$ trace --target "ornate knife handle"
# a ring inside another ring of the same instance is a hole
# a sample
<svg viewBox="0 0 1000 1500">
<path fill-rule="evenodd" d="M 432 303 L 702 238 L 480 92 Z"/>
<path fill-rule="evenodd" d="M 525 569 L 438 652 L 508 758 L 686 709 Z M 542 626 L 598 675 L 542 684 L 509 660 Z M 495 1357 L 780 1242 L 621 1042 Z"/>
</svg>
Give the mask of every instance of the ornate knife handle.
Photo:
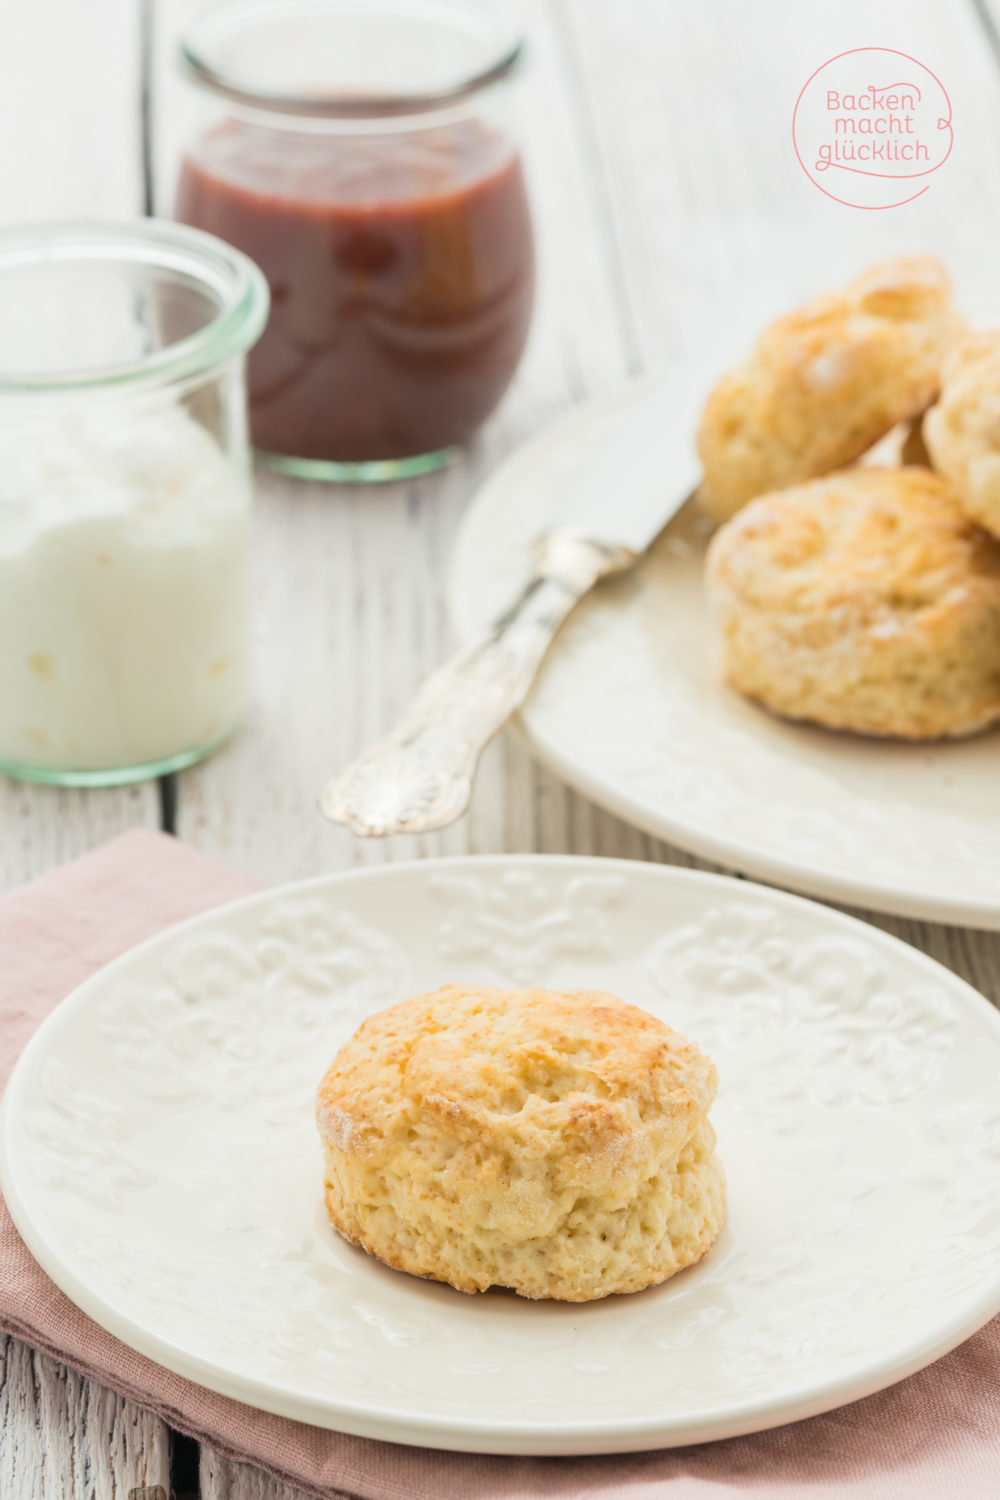
<svg viewBox="0 0 1000 1500">
<path fill-rule="evenodd" d="M 360 837 L 378 837 L 400 832 L 421 833 L 444 827 L 458 818 L 468 805 L 475 771 L 483 749 L 523 701 L 550 644 L 568 612 L 598 579 L 629 567 L 636 559 L 628 549 L 609 546 L 561 529 L 539 539 L 534 573 L 519 599 L 481 642 L 455 655 L 429 677 L 398 724 L 388 736 L 356 760 L 324 788 L 319 805 L 330 820 L 346 824 Z"/>
</svg>

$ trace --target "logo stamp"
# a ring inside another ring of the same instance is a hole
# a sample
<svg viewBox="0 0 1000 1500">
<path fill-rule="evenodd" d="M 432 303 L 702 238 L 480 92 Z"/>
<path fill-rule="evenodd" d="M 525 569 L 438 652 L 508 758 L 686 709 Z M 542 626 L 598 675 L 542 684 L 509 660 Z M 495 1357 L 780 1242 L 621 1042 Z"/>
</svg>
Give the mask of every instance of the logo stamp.
<svg viewBox="0 0 1000 1500">
<path fill-rule="evenodd" d="M 953 143 L 950 97 L 936 74 L 910 55 L 890 48 L 857 48 L 839 54 L 817 68 L 802 88 L 793 111 L 792 133 L 796 157 L 808 177 L 825 195 L 842 204 L 865 209 L 885 209 L 911 202 L 929 190 L 931 176 L 948 160 Z"/>
</svg>

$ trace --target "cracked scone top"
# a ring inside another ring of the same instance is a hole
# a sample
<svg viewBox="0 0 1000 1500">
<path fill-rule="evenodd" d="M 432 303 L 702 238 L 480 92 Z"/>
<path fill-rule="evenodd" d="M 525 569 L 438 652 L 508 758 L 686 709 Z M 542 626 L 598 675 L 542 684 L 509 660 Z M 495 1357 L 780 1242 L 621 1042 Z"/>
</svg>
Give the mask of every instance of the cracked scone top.
<svg viewBox="0 0 1000 1500">
<path fill-rule="evenodd" d="M 919 415 L 934 400 L 940 385 L 942 362 L 965 328 L 952 302 L 950 283 L 942 265 L 930 255 L 896 256 L 869 269 L 839 293 L 819 297 L 772 324 L 762 335 L 751 357 L 724 377 L 709 396 L 698 431 L 698 449 L 703 469 L 702 503 L 715 520 L 724 521 L 757 496 L 832 472 L 855 460 L 895 426 Z"/>
<path fill-rule="evenodd" d="M 707 1113 L 718 1084 L 713 1062 L 657 1019 L 609 994 L 594 991 L 494 990 L 454 985 L 403 1002 L 368 1019 L 338 1053 L 318 1090 L 317 1119 L 325 1150 L 325 1201 L 337 1231 L 390 1266 L 473 1293 L 497 1284 L 528 1297 L 583 1301 L 658 1284 L 705 1254 L 719 1232 L 725 1213 L 724 1179 Z"/>
</svg>

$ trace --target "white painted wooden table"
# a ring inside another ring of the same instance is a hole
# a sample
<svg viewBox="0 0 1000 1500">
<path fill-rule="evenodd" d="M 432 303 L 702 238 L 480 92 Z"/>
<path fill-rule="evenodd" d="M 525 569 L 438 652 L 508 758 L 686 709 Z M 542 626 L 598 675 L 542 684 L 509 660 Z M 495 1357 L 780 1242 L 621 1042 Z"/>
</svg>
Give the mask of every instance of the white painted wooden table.
<svg viewBox="0 0 1000 1500">
<path fill-rule="evenodd" d="M 592 853 L 692 864 L 698 862 L 625 826 L 567 790 L 507 737 L 488 751 L 468 818 L 439 836 L 364 845 L 324 823 L 313 809 L 323 777 L 384 730 L 449 644 L 441 594 L 445 559 L 463 507 L 481 478 L 508 450 L 563 410 L 696 343 L 707 311 L 731 319 L 735 351 L 762 318 L 891 250 L 928 248 L 944 256 L 964 293 L 1000 302 L 1000 0 L 603 0 L 525 0 L 532 49 L 522 111 L 541 256 L 540 298 L 532 344 L 512 394 L 471 452 L 448 473 L 380 490 L 340 490 L 258 476 L 257 693 L 251 724 L 226 751 L 174 780 L 120 791 L 66 792 L 0 782 L 0 888 L 9 888 L 133 825 L 168 826 L 189 842 L 274 882 L 358 864 L 440 853 L 534 850 Z M 176 91 L 167 61 L 192 0 L 14 0 L 0 11 L 0 216 L 5 222 L 68 215 L 135 216 L 153 201 L 144 168 L 141 118 L 152 80 L 153 156 L 166 159 L 175 145 Z M 215 1500 L 297 1500 L 289 1489 L 176 1438 L 158 1421 L 13 1341 L 7 1341 L 0 1390 L 0 1495 L 5 1500 L 123 1500 L 134 1487 L 160 1485 Z M 856 211 L 826 200 L 806 179 L 791 152 L 791 113 L 798 90 L 820 62 L 851 46 L 882 45 L 912 53 L 941 76 L 954 104 L 954 155 L 919 202 L 883 213 Z M 993 999 L 1000 995 L 1000 938 L 911 922 L 871 917 L 959 971 Z"/>
</svg>

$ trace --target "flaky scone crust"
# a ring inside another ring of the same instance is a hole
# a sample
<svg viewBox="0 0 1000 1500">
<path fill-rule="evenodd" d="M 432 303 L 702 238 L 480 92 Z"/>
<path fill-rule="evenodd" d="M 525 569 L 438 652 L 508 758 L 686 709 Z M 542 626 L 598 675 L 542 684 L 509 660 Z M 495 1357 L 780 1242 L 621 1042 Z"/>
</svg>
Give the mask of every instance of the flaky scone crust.
<svg viewBox="0 0 1000 1500">
<path fill-rule="evenodd" d="M 717 532 L 708 550 L 707 577 L 710 603 L 722 633 L 725 676 L 736 689 L 783 716 L 875 736 L 927 739 L 971 734 L 1000 719 L 1000 544 L 968 519 L 948 483 L 924 468 L 858 468 L 757 499 Z"/>
<path fill-rule="evenodd" d="M 941 397 L 924 419 L 923 436 L 933 467 L 951 482 L 968 516 L 1000 537 L 1000 331 L 987 331 L 968 336 L 957 345 L 945 362 Z"/>
<path fill-rule="evenodd" d="M 498 1284 L 528 1297 L 583 1301 L 658 1283 L 702 1257 L 717 1236 L 726 1210 L 724 1180 L 707 1114 L 718 1083 L 712 1062 L 656 1018 L 610 995 L 591 991 L 493 990 L 454 985 L 411 999 L 368 1019 L 338 1054 L 319 1088 L 317 1119 L 325 1150 L 325 1200 L 334 1228 L 390 1266 L 473 1293 Z"/>
<path fill-rule="evenodd" d="M 943 360 L 965 328 L 953 304 L 947 273 L 934 256 L 897 256 L 873 267 L 838 294 L 822 296 L 769 326 L 749 359 L 720 380 L 707 401 L 698 432 L 698 449 L 703 469 L 702 503 L 715 520 L 724 521 L 757 496 L 827 474 L 852 462 L 895 426 L 919 415 L 937 397 Z"/>
</svg>

